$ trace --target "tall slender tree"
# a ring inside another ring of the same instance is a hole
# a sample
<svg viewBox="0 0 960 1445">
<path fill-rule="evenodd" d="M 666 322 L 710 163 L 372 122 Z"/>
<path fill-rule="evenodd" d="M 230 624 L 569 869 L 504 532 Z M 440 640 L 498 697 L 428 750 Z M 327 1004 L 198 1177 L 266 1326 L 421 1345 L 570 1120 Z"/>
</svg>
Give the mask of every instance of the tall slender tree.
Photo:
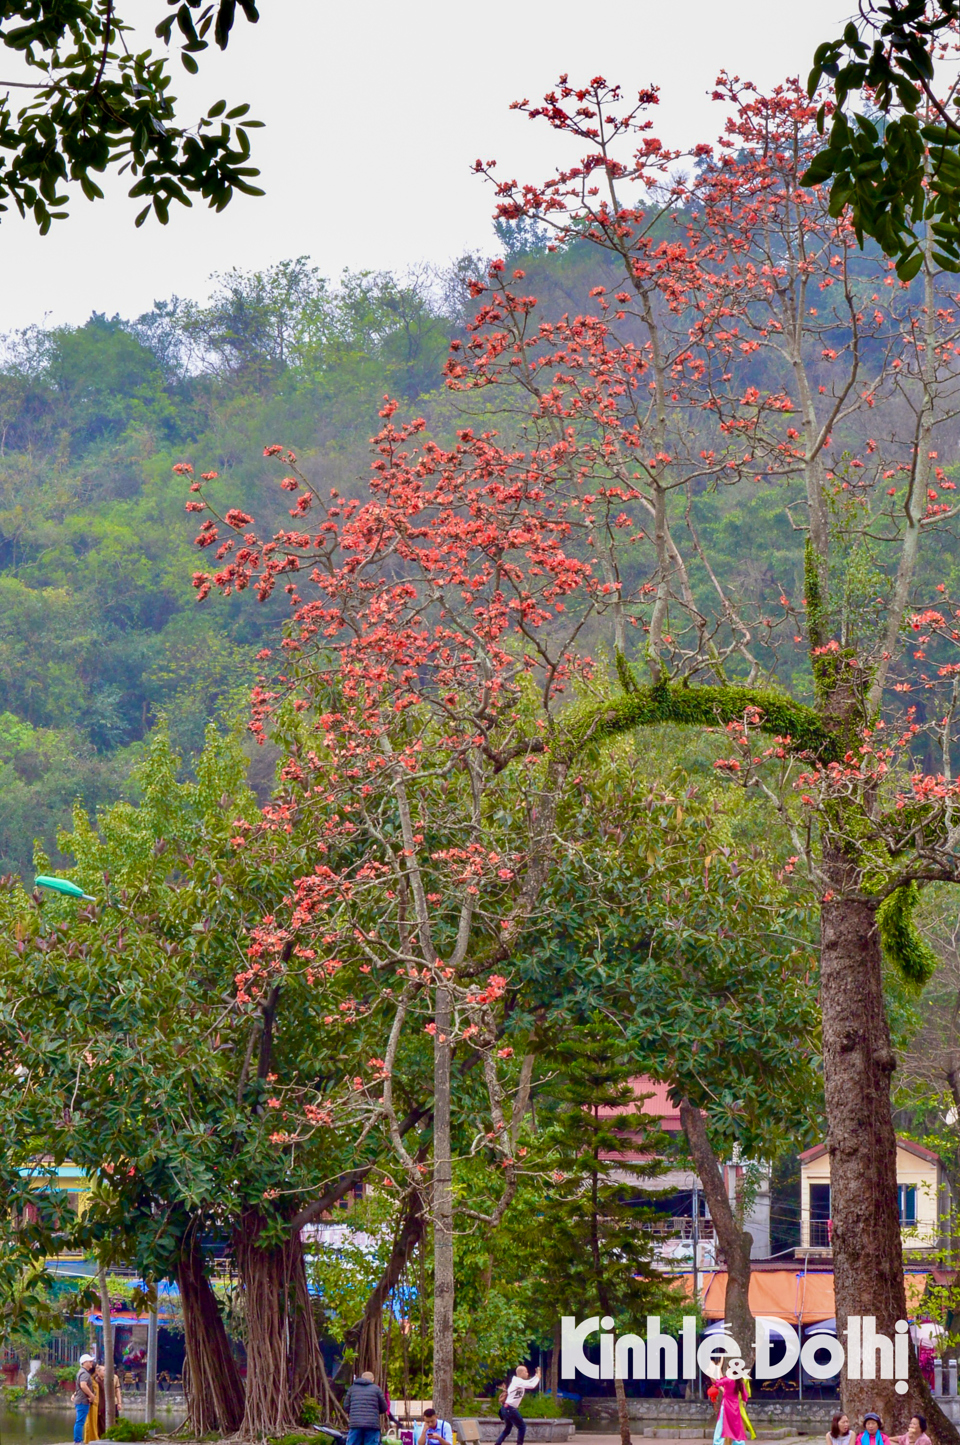
<svg viewBox="0 0 960 1445">
<path fill-rule="evenodd" d="M 653 1218 L 653 1211 L 641 1203 L 642 1178 L 658 1169 L 659 1123 L 641 1110 L 634 1084 L 635 1062 L 614 1022 L 598 1013 L 565 1031 L 542 1060 L 558 1074 L 549 1092 L 558 1111 L 553 1122 L 554 1181 L 542 1215 L 543 1262 L 558 1313 L 613 1319 L 623 1329 L 636 1329 L 639 1317 L 655 1310 L 666 1294 L 654 1264 L 655 1236 L 643 1227 Z M 630 1445 L 631 1435 L 625 1385 L 618 1369 L 614 1380 L 621 1445 Z"/>
</svg>

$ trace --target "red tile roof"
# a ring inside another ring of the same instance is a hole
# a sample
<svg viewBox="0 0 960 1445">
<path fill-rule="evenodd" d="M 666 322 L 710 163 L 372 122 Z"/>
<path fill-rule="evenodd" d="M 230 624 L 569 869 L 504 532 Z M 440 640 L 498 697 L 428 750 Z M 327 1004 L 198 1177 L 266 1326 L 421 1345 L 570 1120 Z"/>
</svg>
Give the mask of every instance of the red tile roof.
<svg viewBox="0 0 960 1445">
<path fill-rule="evenodd" d="M 680 1131 L 679 1107 L 669 1100 L 669 1084 L 656 1082 L 645 1076 L 637 1076 L 630 1081 L 636 1097 L 642 1097 L 641 1112 L 660 1120 L 661 1128 L 671 1132 Z M 615 1109 L 601 1108 L 600 1115 L 612 1115 L 619 1112 Z"/>
<path fill-rule="evenodd" d="M 938 1154 L 911 1140 L 898 1136 L 896 1140 L 897 1146 L 918 1157 L 937 1163 L 941 1162 Z M 827 1153 L 826 1144 L 820 1143 L 800 1153 L 799 1157 L 800 1163 L 807 1163 L 819 1158 Z"/>
</svg>

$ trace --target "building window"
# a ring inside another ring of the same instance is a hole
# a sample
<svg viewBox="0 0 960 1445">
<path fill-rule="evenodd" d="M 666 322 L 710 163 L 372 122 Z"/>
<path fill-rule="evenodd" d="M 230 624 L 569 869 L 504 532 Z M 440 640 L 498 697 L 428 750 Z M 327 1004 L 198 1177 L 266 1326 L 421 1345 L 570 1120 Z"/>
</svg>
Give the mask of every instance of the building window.
<svg viewBox="0 0 960 1445">
<path fill-rule="evenodd" d="M 898 1184 L 898 1201 L 899 1219 L 902 1226 L 915 1226 L 917 1221 L 916 1208 L 916 1185 Z"/>
<path fill-rule="evenodd" d="M 831 1190 L 829 1184 L 810 1184 L 810 1248 L 827 1248 L 831 1242 Z"/>
</svg>

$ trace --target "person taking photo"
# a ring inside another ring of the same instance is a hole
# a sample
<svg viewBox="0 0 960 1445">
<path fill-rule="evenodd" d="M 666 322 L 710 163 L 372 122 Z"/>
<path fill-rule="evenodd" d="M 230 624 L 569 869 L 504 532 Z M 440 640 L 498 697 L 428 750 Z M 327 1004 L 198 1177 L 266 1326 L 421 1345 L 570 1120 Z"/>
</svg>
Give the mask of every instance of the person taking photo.
<svg viewBox="0 0 960 1445">
<path fill-rule="evenodd" d="M 499 1417 L 505 1423 L 495 1445 L 503 1445 L 513 1429 L 517 1429 L 517 1445 L 524 1445 L 526 1426 L 519 1408 L 526 1391 L 534 1389 L 540 1384 L 540 1372 L 538 1367 L 532 1379 L 526 1366 L 517 1366 L 516 1372 L 502 1393 Z"/>
</svg>

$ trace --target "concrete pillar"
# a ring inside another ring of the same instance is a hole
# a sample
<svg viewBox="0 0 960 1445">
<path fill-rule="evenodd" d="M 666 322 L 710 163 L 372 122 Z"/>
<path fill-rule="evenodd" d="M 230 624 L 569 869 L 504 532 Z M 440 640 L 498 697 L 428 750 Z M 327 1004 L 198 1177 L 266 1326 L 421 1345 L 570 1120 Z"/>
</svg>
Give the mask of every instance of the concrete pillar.
<svg viewBox="0 0 960 1445">
<path fill-rule="evenodd" d="M 934 1361 L 934 1395 L 938 1397 L 943 1395 L 943 1362 L 940 1357 L 936 1357 Z"/>
<path fill-rule="evenodd" d="M 956 1358 L 947 1360 L 949 1382 L 948 1387 L 948 1393 L 955 1397 L 957 1394 L 957 1362 Z"/>
<path fill-rule="evenodd" d="M 156 1413 L 158 1336 L 158 1311 L 155 1304 L 149 1315 L 147 1342 L 146 1388 L 146 1407 L 145 1420 L 149 1422 L 155 1419 Z"/>
</svg>

